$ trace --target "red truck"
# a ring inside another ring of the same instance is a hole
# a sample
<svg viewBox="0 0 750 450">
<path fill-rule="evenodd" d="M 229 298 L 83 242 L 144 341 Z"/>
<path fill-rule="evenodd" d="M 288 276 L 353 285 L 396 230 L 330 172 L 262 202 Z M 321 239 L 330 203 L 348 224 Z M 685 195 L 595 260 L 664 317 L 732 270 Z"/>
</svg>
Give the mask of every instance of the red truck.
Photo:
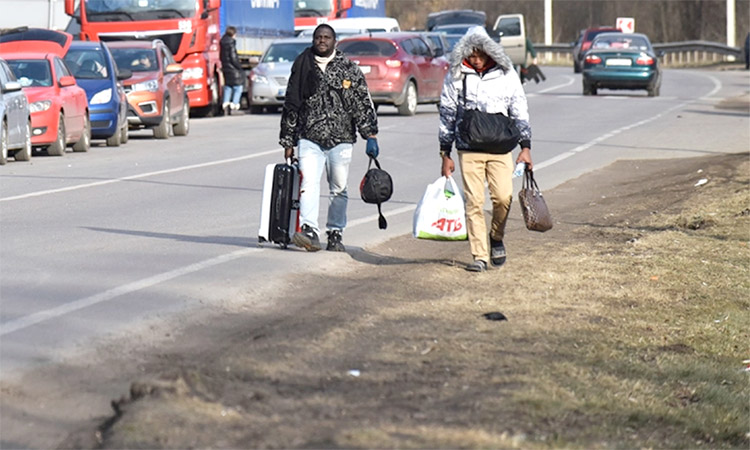
<svg viewBox="0 0 750 450">
<path fill-rule="evenodd" d="M 162 39 L 184 70 L 182 75 L 192 111 L 202 115 L 212 115 L 220 112 L 222 83 L 219 51 L 220 31 L 219 11 L 222 0 L 89 0 L 80 2 L 80 9 L 76 11 L 76 0 L 65 0 L 65 10 L 67 14 L 76 18 L 80 24 L 80 39 L 93 41 L 144 40 Z"/>
</svg>

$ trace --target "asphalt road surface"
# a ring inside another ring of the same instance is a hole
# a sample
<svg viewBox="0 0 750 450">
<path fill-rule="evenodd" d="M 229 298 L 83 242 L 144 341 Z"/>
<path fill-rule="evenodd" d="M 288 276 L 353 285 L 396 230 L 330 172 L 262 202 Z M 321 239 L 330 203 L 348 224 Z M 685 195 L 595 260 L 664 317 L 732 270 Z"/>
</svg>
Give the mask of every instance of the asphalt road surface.
<svg viewBox="0 0 750 450">
<path fill-rule="evenodd" d="M 111 336 L 135 334 L 152 320 L 170 318 L 201 305 L 222 303 L 253 296 L 253 307 L 264 308 L 264 299 L 283 275 L 305 272 L 325 264 L 333 255 L 324 251 L 312 255 L 257 242 L 263 173 L 267 164 L 282 162 L 283 153 L 277 142 L 279 114 L 266 114 L 192 120 L 190 135 L 157 142 L 147 131 L 131 133 L 131 142 L 119 148 L 96 146 L 87 153 L 69 153 L 63 157 L 34 156 L 30 163 L 11 161 L 0 170 L 0 380 L 11 380 L 43 365 L 54 364 Z M 620 159 L 668 158 L 748 151 L 750 136 L 747 97 L 750 77 L 745 70 L 666 70 L 660 98 L 649 98 L 644 91 L 600 91 L 600 96 L 582 97 L 580 76 L 567 67 L 547 67 L 547 82 L 526 85 L 533 131 L 533 157 L 540 187 L 544 190 Z M 440 175 L 437 138 L 438 116 L 436 105 L 422 105 L 415 117 L 401 117 L 392 106 L 379 108 L 381 164 L 394 178 L 395 195 L 383 208 L 389 223 L 387 231 L 378 230 L 376 208 L 359 200 L 358 186 L 367 164 L 362 140 L 356 144 L 349 182 L 349 224 L 343 240 L 349 249 L 362 248 L 411 231 L 413 211 L 426 186 Z M 325 201 L 321 202 L 321 223 L 325 223 Z"/>
</svg>

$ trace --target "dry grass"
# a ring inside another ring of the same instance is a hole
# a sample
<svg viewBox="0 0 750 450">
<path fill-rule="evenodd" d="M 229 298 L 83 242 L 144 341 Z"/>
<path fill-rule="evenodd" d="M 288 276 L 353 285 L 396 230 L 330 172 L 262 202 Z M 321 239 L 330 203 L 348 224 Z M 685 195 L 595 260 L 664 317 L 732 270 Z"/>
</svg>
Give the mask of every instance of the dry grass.
<svg viewBox="0 0 750 450">
<path fill-rule="evenodd" d="M 540 237 L 531 245 L 509 247 L 511 261 L 501 270 L 470 277 L 451 261 L 466 251 L 462 244 L 425 244 L 405 238 L 383 249 L 382 265 L 346 277 L 314 280 L 319 288 L 305 290 L 301 309 L 276 320 L 250 320 L 225 344 L 206 354 L 180 355 L 178 362 L 164 357 L 148 369 L 154 375 L 178 371 L 200 401 L 194 405 L 171 394 L 133 403 L 105 434 L 104 447 L 143 447 L 334 448 L 748 448 L 750 425 L 750 384 L 743 360 L 750 358 L 750 189 L 750 163 L 746 160 L 733 176 L 694 190 L 690 184 L 654 214 L 623 214 L 628 220 L 590 221 Z M 487 311 L 502 311 L 510 320 L 496 323 L 481 318 Z M 176 433 L 187 425 L 198 433 Z M 360 370 L 360 376 L 349 376 L 348 369 Z M 231 411 L 228 417 L 217 416 L 217 411 Z"/>
</svg>

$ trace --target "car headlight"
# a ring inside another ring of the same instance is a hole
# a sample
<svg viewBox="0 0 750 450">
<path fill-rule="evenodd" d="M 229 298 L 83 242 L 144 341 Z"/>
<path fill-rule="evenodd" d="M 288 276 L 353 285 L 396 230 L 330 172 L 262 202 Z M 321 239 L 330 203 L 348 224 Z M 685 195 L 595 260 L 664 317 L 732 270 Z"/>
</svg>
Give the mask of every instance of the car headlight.
<svg viewBox="0 0 750 450">
<path fill-rule="evenodd" d="M 132 86 L 132 91 L 147 91 L 154 92 L 158 91 L 159 86 L 157 80 L 151 80 L 145 82 L 137 83 Z"/>
<path fill-rule="evenodd" d="M 184 69 L 182 74 L 183 80 L 198 79 L 203 78 L 204 74 L 204 69 L 201 67 L 196 67 L 192 68 L 188 68 Z"/>
<path fill-rule="evenodd" d="M 43 100 L 45 101 L 40 101 L 34 102 L 29 105 L 29 108 L 30 112 L 34 113 L 35 112 L 39 112 L 48 110 L 51 106 L 51 101 L 49 100 Z"/>
<path fill-rule="evenodd" d="M 91 105 L 98 104 L 104 104 L 110 102 L 112 98 L 112 90 L 113 89 L 109 88 L 98 92 L 91 98 L 90 103 Z"/>
<path fill-rule="evenodd" d="M 262 84 L 268 84 L 268 79 L 266 76 L 253 73 L 250 78 L 253 83 Z"/>
</svg>

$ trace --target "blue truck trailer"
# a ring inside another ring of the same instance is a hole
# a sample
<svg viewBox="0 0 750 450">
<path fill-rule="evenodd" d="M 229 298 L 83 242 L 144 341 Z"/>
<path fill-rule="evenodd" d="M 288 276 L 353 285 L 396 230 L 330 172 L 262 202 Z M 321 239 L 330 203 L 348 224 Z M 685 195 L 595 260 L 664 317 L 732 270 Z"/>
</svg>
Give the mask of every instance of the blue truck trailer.
<svg viewBox="0 0 750 450">
<path fill-rule="evenodd" d="M 261 55 L 273 40 L 294 36 L 294 3 L 290 0 L 222 0 L 220 11 L 220 23 L 222 36 L 228 26 L 234 26 L 237 30 L 237 48 L 240 59 L 250 67 L 256 65 Z"/>
</svg>

